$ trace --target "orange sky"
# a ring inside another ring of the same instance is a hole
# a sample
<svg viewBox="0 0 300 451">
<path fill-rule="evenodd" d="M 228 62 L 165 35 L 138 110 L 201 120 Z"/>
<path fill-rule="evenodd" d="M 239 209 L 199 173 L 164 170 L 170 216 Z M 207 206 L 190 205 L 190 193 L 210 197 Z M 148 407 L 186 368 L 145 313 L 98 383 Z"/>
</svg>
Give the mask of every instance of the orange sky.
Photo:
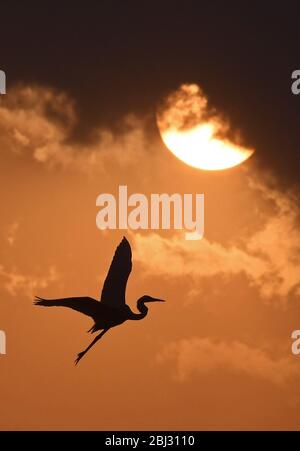
<svg viewBox="0 0 300 451">
<path fill-rule="evenodd" d="M 125 116 L 119 132 L 100 129 L 94 131 L 90 143 L 75 141 L 69 137 L 80 120 L 71 99 L 48 88 L 25 87 L 14 89 L 0 99 L 1 193 L 0 327 L 7 335 L 7 355 L 0 357 L 0 429 L 176 429 L 298 429 L 300 409 L 300 359 L 291 353 L 291 331 L 300 328 L 299 287 L 300 264 L 299 251 L 298 206 L 293 194 L 281 191 L 274 174 L 261 173 L 251 159 L 241 166 L 216 173 L 199 171 L 182 163 L 166 150 L 154 126 L 155 116 L 141 117 Z M 127 303 L 135 310 L 135 300 L 143 294 L 164 298 L 168 303 L 150 305 L 148 317 L 141 322 L 129 322 L 110 331 L 75 368 L 74 358 L 92 339 L 86 332 L 91 325 L 90 320 L 71 310 L 38 308 L 33 305 L 33 295 L 49 298 L 86 295 L 97 298 L 116 246 L 124 231 L 100 231 L 96 226 L 96 198 L 101 192 L 116 193 L 119 185 L 127 185 L 129 193 L 205 193 L 205 237 L 197 242 L 184 241 L 184 231 L 157 231 L 127 232 L 133 250 L 133 270 L 128 284 Z"/>
</svg>

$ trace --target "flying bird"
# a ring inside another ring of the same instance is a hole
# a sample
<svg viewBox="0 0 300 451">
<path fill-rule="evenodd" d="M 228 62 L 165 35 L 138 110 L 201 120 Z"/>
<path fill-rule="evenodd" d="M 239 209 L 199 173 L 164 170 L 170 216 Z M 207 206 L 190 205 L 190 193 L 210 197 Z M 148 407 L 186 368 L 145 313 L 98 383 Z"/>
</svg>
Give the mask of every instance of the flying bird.
<svg viewBox="0 0 300 451">
<path fill-rule="evenodd" d="M 88 332 L 92 333 L 101 330 L 101 332 L 91 343 L 85 350 L 79 353 L 75 361 L 76 366 L 82 358 L 110 328 L 114 327 L 123 323 L 127 320 L 141 320 L 147 315 L 148 309 L 145 304 L 151 302 L 164 302 L 164 300 L 145 295 L 137 300 L 137 308 L 140 313 L 134 313 L 126 303 L 125 296 L 127 281 L 132 269 L 132 256 L 131 247 L 127 239 L 123 237 L 122 241 L 117 247 L 106 278 L 102 290 L 100 301 L 89 297 L 74 297 L 58 299 L 46 299 L 36 296 L 35 305 L 39 305 L 47 307 L 58 306 L 67 307 L 80 312 L 90 317 L 94 320 L 94 324 Z"/>
</svg>

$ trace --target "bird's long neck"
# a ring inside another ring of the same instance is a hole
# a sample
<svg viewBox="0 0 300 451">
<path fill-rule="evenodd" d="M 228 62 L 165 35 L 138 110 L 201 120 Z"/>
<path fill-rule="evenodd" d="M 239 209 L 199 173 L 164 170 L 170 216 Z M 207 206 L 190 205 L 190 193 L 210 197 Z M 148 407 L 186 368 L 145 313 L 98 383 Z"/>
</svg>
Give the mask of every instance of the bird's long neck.
<svg viewBox="0 0 300 451">
<path fill-rule="evenodd" d="M 138 309 L 140 313 L 136 313 L 132 312 L 130 319 L 135 320 L 140 320 L 144 318 L 147 314 L 148 313 L 148 309 L 145 304 L 143 299 L 139 299 L 137 302 L 137 309 Z"/>
</svg>

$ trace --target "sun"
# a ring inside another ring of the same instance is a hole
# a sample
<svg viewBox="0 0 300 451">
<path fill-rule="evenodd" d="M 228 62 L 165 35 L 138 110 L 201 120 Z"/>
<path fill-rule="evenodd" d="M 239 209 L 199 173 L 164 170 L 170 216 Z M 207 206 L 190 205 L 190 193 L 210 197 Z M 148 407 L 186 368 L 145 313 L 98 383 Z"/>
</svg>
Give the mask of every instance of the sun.
<svg viewBox="0 0 300 451">
<path fill-rule="evenodd" d="M 159 111 L 157 115 L 157 123 L 163 141 L 168 149 L 178 158 L 185 163 L 193 167 L 205 170 L 222 170 L 236 166 L 248 159 L 253 153 L 254 149 L 249 149 L 233 143 L 226 136 L 228 129 L 228 124 L 223 121 L 217 116 L 209 111 L 206 98 L 203 94 L 200 88 L 196 85 L 182 85 L 178 90 L 167 98 L 163 106 Z"/>
<path fill-rule="evenodd" d="M 221 140 L 213 137 L 214 133 L 212 124 L 205 124 L 186 131 L 179 131 L 175 129 L 169 129 L 161 133 L 162 139 L 169 150 L 178 158 L 185 163 L 196 168 L 207 170 L 220 170 L 233 167 L 241 163 L 247 159 L 252 155 L 253 151 L 245 149 L 225 140 Z"/>
</svg>

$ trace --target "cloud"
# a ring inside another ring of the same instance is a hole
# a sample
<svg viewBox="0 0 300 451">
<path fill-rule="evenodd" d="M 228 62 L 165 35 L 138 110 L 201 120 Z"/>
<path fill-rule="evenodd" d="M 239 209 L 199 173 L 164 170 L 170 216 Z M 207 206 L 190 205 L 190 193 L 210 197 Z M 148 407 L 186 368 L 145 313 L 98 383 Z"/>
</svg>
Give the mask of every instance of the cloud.
<svg viewBox="0 0 300 451">
<path fill-rule="evenodd" d="M 135 259 L 141 263 L 148 274 L 155 274 L 168 277 L 174 277 L 187 276 L 191 282 L 191 293 L 195 296 L 202 277 L 211 277 L 221 275 L 233 276 L 243 272 L 247 276 L 251 284 L 257 287 L 262 297 L 266 300 L 271 300 L 276 296 L 284 303 L 291 294 L 299 298 L 300 292 L 300 232 L 298 226 L 298 218 L 299 212 L 297 200 L 293 193 L 281 193 L 277 190 L 269 188 L 267 184 L 252 182 L 252 189 L 257 191 L 255 195 L 264 198 L 267 203 L 272 203 L 274 213 L 266 212 L 262 226 L 249 234 L 245 232 L 244 236 L 239 236 L 237 242 L 227 246 L 206 239 L 190 242 L 184 240 L 182 234 L 178 233 L 170 238 L 164 238 L 156 232 L 146 236 L 139 234 L 134 234 Z"/>
<path fill-rule="evenodd" d="M 192 128 L 213 118 L 215 122 L 221 124 L 216 115 L 211 108 L 208 107 L 208 101 L 201 88 L 195 84 L 183 84 L 178 89 L 167 96 L 158 108 L 157 117 L 160 129 L 163 130 L 174 128 L 178 130 L 184 130 Z"/>
<path fill-rule="evenodd" d="M 271 188 L 260 180 L 253 182 L 253 189 L 257 188 L 266 201 L 272 202 L 275 208 L 273 215 L 266 219 L 264 226 L 249 238 L 247 244 L 247 249 L 249 253 L 261 254 L 261 259 L 269 263 L 269 269 L 265 274 L 265 282 L 262 288 L 264 297 L 271 297 L 275 295 L 285 297 L 293 292 L 298 298 L 300 294 L 300 241 L 299 218 L 299 200 L 293 191 L 281 193 L 277 188 Z"/>
<path fill-rule="evenodd" d="M 20 225 L 18 221 L 14 221 L 14 222 L 10 224 L 7 230 L 7 236 L 6 236 L 8 244 L 12 247 L 15 243 L 17 235 L 19 228 Z"/>
<path fill-rule="evenodd" d="M 103 171 L 113 162 L 121 166 L 137 163 L 141 150 L 146 147 L 146 140 L 143 129 L 140 125 L 138 119 L 133 116 L 124 117 L 122 124 L 127 126 L 127 131 L 122 134 L 118 135 L 107 129 L 100 129 L 94 130 L 93 135 L 94 139 L 92 144 L 73 145 L 67 144 L 63 141 L 49 140 L 41 146 L 35 148 L 33 152 L 34 159 L 40 163 L 44 163 L 51 167 L 59 166 L 63 168 L 89 173 L 96 171 Z"/>
<path fill-rule="evenodd" d="M 73 106 L 70 100 L 64 94 L 56 92 L 49 88 L 20 86 L 13 89 L 5 98 L 1 104 L 0 109 L 0 119 L 1 143 L 4 150 L 12 151 L 18 154 L 26 152 L 36 151 L 49 143 L 57 144 L 62 142 L 66 136 L 66 132 L 74 126 L 75 122 L 75 115 Z"/>
<path fill-rule="evenodd" d="M 175 378 L 181 382 L 186 381 L 193 373 L 204 374 L 214 370 L 226 370 L 264 380 L 270 382 L 275 385 L 283 387 L 299 376 L 299 367 L 291 357 L 274 358 L 262 349 L 251 347 L 244 343 L 237 341 L 229 342 L 215 341 L 209 338 L 190 338 L 167 344 L 157 357 L 157 363 L 175 362 L 176 369 Z"/>
<path fill-rule="evenodd" d="M 10 270 L 5 269 L 4 265 L 0 265 L 0 278 L 4 279 L 3 285 L 5 290 L 13 297 L 21 295 L 29 298 L 33 298 L 37 293 L 38 290 L 44 289 L 59 279 L 59 274 L 54 266 L 49 268 L 48 274 L 44 275 L 28 275 L 23 274 L 16 269 Z"/>
<path fill-rule="evenodd" d="M 99 127 L 91 132 L 93 139 L 88 143 L 72 143 L 72 138 L 78 119 L 73 101 L 65 94 L 56 91 L 50 88 L 35 86 L 20 86 L 12 89 L 2 102 L 0 108 L 0 141 L 1 147 L 4 151 L 16 154 L 29 156 L 39 163 L 51 168 L 59 167 L 65 169 L 89 173 L 96 170 L 104 172 L 107 165 L 113 163 L 122 166 L 137 162 L 140 157 L 141 151 L 147 150 L 148 145 L 143 121 L 131 114 L 127 115 L 121 122 L 122 133 L 114 133 L 107 128 Z"/>
<path fill-rule="evenodd" d="M 191 242 L 185 241 L 181 235 L 175 235 L 171 238 L 164 238 L 155 232 L 150 235 L 144 236 L 136 234 L 134 239 L 135 247 L 135 259 L 143 264 L 148 273 L 155 273 L 158 275 L 164 275 L 176 277 L 182 275 L 189 276 L 193 278 L 199 278 L 199 276 L 214 276 L 221 273 L 234 274 L 247 270 L 247 273 L 254 278 L 260 277 L 264 272 L 265 266 L 258 257 L 252 256 L 234 246 L 227 248 L 218 243 L 211 243 L 206 239 L 199 240 Z"/>
</svg>

